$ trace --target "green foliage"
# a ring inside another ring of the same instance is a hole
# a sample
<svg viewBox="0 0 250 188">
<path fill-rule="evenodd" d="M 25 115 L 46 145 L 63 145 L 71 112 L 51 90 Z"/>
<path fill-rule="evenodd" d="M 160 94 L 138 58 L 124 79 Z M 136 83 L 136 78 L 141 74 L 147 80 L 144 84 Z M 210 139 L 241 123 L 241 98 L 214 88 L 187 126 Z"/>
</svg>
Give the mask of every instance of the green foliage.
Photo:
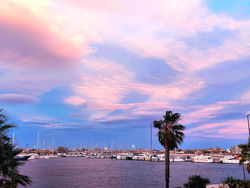
<svg viewBox="0 0 250 188">
<path fill-rule="evenodd" d="M 190 176 L 189 179 L 190 180 L 186 183 L 184 185 L 185 188 L 206 188 L 206 185 L 210 183 L 210 180 L 206 178 L 202 178 L 202 177 L 198 175 L 193 175 L 195 176 Z"/>
<path fill-rule="evenodd" d="M 26 185 L 31 183 L 31 180 L 26 176 L 19 174 L 18 167 L 23 164 L 22 162 L 15 160 L 16 155 L 17 155 L 23 151 L 21 150 L 13 148 L 15 147 L 10 143 L 10 139 L 7 134 L 7 133 L 9 129 L 14 127 L 14 125 L 10 124 L 7 123 L 8 119 L 7 118 L 3 113 L 2 115 L 2 110 L 0 110 L 0 187 L 9 188 L 16 188 L 18 184 L 20 184 L 26 186 Z"/>
<path fill-rule="evenodd" d="M 241 152 L 239 156 L 240 158 L 240 164 L 245 164 L 243 163 L 247 161 L 249 162 L 247 166 L 247 170 L 249 174 L 250 172 L 250 165 L 249 167 L 250 161 L 250 137 L 247 144 L 240 144 L 239 147 L 241 150 Z"/>
<path fill-rule="evenodd" d="M 249 180 L 247 181 L 242 180 L 238 179 L 234 179 L 233 177 L 227 177 L 223 182 L 224 186 L 226 183 L 229 187 L 230 188 L 249 188 L 250 186 L 250 182 Z"/>
<path fill-rule="evenodd" d="M 181 115 L 178 113 L 174 113 L 171 111 L 166 111 L 165 115 L 163 116 L 164 118 L 164 120 L 154 121 L 153 123 L 155 128 L 158 128 L 159 130 L 157 135 L 158 135 L 159 142 L 160 142 L 163 147 L 167 146 L 169 150 L 174 150 L 172 149 L 178 148 L 178 144 L 181 144 L 183 141 L 184 134 L 183 132 L 185 128 L 183 125 L 177 123 L 180 119 Z"/>
</svg>

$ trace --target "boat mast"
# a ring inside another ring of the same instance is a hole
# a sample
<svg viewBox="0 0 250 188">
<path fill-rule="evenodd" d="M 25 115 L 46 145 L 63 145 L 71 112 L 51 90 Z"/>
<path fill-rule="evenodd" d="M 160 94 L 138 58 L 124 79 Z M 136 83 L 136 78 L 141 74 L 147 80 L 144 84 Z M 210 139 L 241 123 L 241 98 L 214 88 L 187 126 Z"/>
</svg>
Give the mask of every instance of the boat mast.
<svg viewBox="0 0 250 188">
<path fill-rule="evenodd" d="M 113 142 L 112 140 L 111 147 L 111 154 L 113 154 Z"/>
<path fill-rule="evenodd" d="M 13 147 L 15 143 L 15 133 L 13 132 L 12 143 Z"/>
<path fill-rule="evenodd" d="M 37 138 L 37 153 L 39 149 L 39 133 L 38 131 Z"/>
<path fill-rule="evenodd" d="M 54 150 L 54 135 L 52 138 L 52 150 Z"/>
<path fill-rule="evenodd" d="M 45 143 L 45 139 L 43 139 L 43 147 L 42 147 L 44 151 L 46 148 Z"/>
<path fill-rule="evenodd" d="M 150 130 L 151 142 L 151 156 L 152 154 L 152 122 L 150 125 Z"/>
</svg>

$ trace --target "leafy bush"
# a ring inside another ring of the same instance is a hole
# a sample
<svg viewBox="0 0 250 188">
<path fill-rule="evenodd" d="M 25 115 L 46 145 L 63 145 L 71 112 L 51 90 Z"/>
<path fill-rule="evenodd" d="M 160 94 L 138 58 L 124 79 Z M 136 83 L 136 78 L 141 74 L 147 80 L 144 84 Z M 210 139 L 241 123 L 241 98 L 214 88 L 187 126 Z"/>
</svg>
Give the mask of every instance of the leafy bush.
<svg viewBox="0 0 250 188">
<path fill-rule="evenodd" d="M 223 182 L 224 186 L 226 183 L 229 187 L 230 188 L 250 188 L 250 183 L 249 179 L 248 181 L 237 179 L 232 178 L 234 177 L 227 177 Z"/>
<path fill-rule="evenodd" d="M 210 180 L 206 178 L 202 178 L 202 177 L 198 175 L 193 175 L 195 176 L 190 176 L 189 179 L 190 180 L 186 183 L 184 185 L 185 188 L 206 188 L 206 185 L 210 183 Z"/>
</svg>

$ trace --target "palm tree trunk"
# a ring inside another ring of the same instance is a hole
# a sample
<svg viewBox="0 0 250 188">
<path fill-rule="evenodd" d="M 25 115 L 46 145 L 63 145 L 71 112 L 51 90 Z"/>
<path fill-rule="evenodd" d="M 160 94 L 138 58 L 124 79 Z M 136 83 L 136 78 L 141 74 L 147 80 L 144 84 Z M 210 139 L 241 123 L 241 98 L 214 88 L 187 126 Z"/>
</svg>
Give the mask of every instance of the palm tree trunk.
<svg viewBox="0 0 250 188">
<path fill-rule="evenodd" d="M 166 188 L 169 188 L 169 180 L 170 170 L 169 163 L 170 165 L 169 156 L 169 150 L 167 146 L 165 146 L 165 176 L 166 184 Z"/>
</svg>

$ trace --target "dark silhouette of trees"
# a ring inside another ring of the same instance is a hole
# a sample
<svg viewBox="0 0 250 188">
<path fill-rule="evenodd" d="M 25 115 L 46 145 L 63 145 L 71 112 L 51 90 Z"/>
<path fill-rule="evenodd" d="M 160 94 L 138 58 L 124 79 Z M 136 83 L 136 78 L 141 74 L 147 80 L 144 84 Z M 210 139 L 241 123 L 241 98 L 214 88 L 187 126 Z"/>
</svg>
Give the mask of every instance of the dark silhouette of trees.
<svg viewBox="0 0 250 188">
<path fill-rule="evenodd" d="M 232 177 L 227 177 L 224 181 L 223 179 L 223 184 L 226 185 L 228 185 L 229 188 L 249 188 L 250 186 L 250 182 L 249 180 L 245 181 L 246 180 L 235 179 Z"/>
<path fill-rule="evenodd" d="M 13 125 L 8 123 L 8 118 L 2 112 L 2 110 L 0 110 L 0 187 L 9 188 L 15 188 L 20 184 L 25 186 L 31 183 L 31 181 L 28 176 L 23 175 L 19 174 L 18 168 L 19 166 L 24 164 L 23 162 L 19 161 L 18 161 L 14 158 L 23 151 L 19 149 L 15 149 L 15 147 L 11 144 L 10 139 L 7 134 L 8 130 L 16 126 Z"/>
</svg>

